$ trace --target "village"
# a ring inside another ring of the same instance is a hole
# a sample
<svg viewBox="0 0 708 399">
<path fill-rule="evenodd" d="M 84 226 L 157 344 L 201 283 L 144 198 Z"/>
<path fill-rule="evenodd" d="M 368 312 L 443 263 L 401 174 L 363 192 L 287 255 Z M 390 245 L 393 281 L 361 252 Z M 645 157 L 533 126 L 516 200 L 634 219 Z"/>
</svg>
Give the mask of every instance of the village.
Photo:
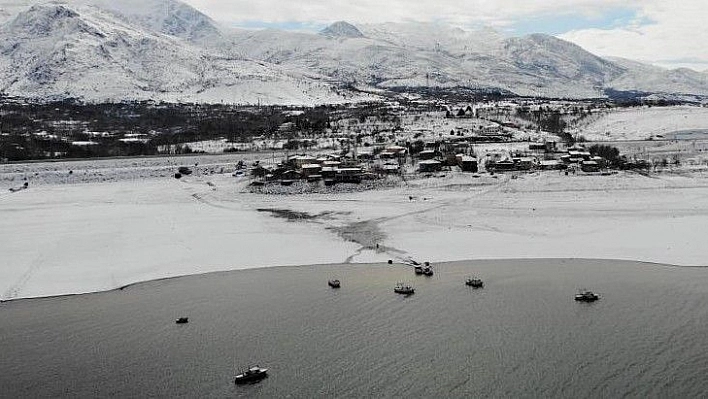
<svg viewBox="0 0 708 399">
<path fill-rule="evenodd" d="M 436 173 L 457 171 L 470 173 L 472 177 L 479 177 L 479 173 L 520 172 L 542 170 L 552 170 L 563 171 L 566 175 L 570 173 L 609 174 L 614 169 L 649 169 L 651 164 L 644 160 L 628 160 L 619 158 L 618 151 L 612 152 L 612 147 L 595 146 L 589 149 L 577 144 L 561 149 L 556 142 L 534 143 L 529 144 L 525 151 L 506 153 L 492 151 L 479 158 L 472 146 L 465 144 L 446 142 L 427 142 L 421 151 L 412 151 L 411 146 L 391 145 L 383 147 L 381 151 L 356 153 L 350 156 L 342 156 L 335 154 L 303 154 L 289 155 L 285 161 L 269 167 L 256 163 L 250 172 L 256 180 L 251 185 L 257 187 L 270 183 L 277 183 L 283 186 L 288 186 L 299 181 L 330 186 L 340 183 L 360 183 L 365 180 L 374 180 L 389 177 L 403 177 L 418 174 L 429 178 Z M 596 154 L 600 151 L 616 154 L 611 160 Z"/>
<path fill-rule="evenodd" d="M 320 130 L 309 129 L 307 114 L 292 110 L 296 120 L 280 124 L 273 134 L 254 137 L 249 142 L 234 142 L 225 138 L 186 143 L 182 145 L 197 153 L 213 153 L 252 154 L 251 161 L 240 161 L 235 176 L 253 176 L 252 190 L 263 192 L 265 186 L 298 187 L 294 192 L 300 193 L 345 183 L 349 185 L 376 182 L 367 186 L 378 187 L 398 181 L 439 176 L 448 173 L 467 174 L 472 178 L 499 173 L 511 173 L 513 178 L 522 173 L 552 171 L 567 175 L 583 174 L 608 175 L 623 170 L 654 172 L 686 165 L 708 167 L 708 140 L 699 134 L 707 119 L 705 107 L 658 107 L 642 106 L 619 108 L 604 103 L 567 101 L 537 101 L 522 99 L 514 100 L 446 104 L 439 103 L 406 107 L 394 104 L 376 108 L 347 108 L 329 112 Z M 609 126 L 609 119 L 626 118 L 621 126 Z M 660 115 L 663 123 L 650 125 Z M 685 137 L 676 136 L 685 131 L 692 132 Z M 286 188 L 277 192 L 288 193 Z"/>
<path fill-rule="evenodd" d="M 658 166 L 648 159 L 643 159 L 635 154 L 628 156 L 608 142 L 575 143 L 546 132 L 536 141 L 515 139 L 520 129 L 515 124 L 482 123 L 478 118 L 472 128 L 457 126 L 446 137 L 429 132 L 421 133 L 421 129 L 410 131 L 402 128 L 394 134 L 383 134 L 350 138 L 346 135 L 336 141 L 340 145 L 331 147 L 319 145 L 315 139 L 310 146 L 311 151 L 279 150 L 277 160 L 274 152 L 273 158 L 254 162 L 248 172 L 254 179 L 250 186 L 256 191 L 267 185 L 291 186 L 295 183 L 306 183 L 313 187 L 332 186 L 342 183 L 359 184 L 363 182 L 397 179 L 401 180 L 433 177 L 446 173 L 458 173 L 467 174 L 472 178 L 479 178 L 481 174 L 511 173 L 514 179 L 519 173 L 542 171 L 555 171 L 566 175 L 580 173 L 585 174 L 608 175 L 620 170 L 636 170 L 643 171 L 656 170 Z M 247 164 L 240 162 L 234 176 L 246 175 Z M 671 162 L 664 160 L 663 165 L 681 163 L 676 156 Z M 394 139 L 389 144 L 386 139 Z"/>
</svg>

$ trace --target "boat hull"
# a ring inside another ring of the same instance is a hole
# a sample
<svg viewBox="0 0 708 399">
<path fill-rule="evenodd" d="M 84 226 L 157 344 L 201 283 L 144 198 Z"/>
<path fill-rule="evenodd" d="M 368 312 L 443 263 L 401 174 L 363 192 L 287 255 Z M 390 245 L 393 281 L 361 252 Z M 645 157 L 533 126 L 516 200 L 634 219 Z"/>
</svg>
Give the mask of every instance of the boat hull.
<svg viewBox="0 0 708 399">
<path fill-rule="evenodd" d="M 237 375 L 234 382 L 239 385 L 244 384 L 254 383 L 260 381 L 265 378 L 269 375 L 267 373 L 268 369 L 264 369 L 254 370 L 252 369 L 244 373 Z"/>
<path fill-rule="evenodd" d="M 263 375 L 251 377 L 241 377 L 243 378 L 236 377 L 235 382 L 235 384 L 239 385 L 246 384 L 254 383 L 262 380 L 268 377 L 268 375 L 267 374 L 263 374 Z"/>
</svg>

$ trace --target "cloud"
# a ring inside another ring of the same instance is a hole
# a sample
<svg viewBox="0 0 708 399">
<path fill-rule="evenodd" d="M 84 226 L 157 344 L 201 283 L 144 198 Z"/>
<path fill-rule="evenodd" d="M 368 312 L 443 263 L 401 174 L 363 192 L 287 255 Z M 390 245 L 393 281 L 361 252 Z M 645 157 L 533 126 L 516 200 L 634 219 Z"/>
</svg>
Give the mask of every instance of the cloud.
<svg viewBox="0 0 708 399">
<path fill-rule="evenodd" d="M 230 1 L 214 0 L 187 0 L 188 3 L 222 22 L 240 23 L 250 21 L 260 21 L 268 23 L 281 22 L 311 22 L 322 23 L 342 20 L 363 23 L 398 22 L 413 20 L 418 21 L 441 21 L 467 25 L 476 25 L 483 23 L 493 25 L 506 24 L 518 18 L 531 15 L 567 15 L 572 14 L 588 16 L 600 15 L 608 9 L 620 7 L 625 8 L 631 7 L 632 1 L 612 0 L 540 0 L 534 1 L 500 0 L 493 1 L 485 0 L 440 0 L 434 1 L 388 0 L 384 2 L 379 0 L 310 0 L 294 1 L 272 0 L 234 0 Z"/>
<path fill-rule="evenodd" d="M 639 13 L 639 18 L 624 26 L 611 29 L 586 29 L 574 30 L 558 36 L 564 39 L 571 41 L 599 55 L 608 56 L 615 56 L 645 61 L 668 67 L 688 67 L 698 70 L 708 69 L 708 50 L 703 39 L 708 37 L 708 25 L 704 24 L 708 13 L 703 0 L 687 0 L 671 3 L 661 0 L 652 0 L 645 2 Z"/>
<path fill-rule="evenodd" d="M 667 66 L 688 66 L 700 70 L 708 69 L 708 48 L 699 38 L 708 38 L 708 25 L 703 22 L 708 13 L 703 0 L 681 0 L 674 2 L 663 0 L 462 0 L 302 0 L 298 1 L 274 0 L 185 0 L 190 4 L 220 22 L 235 26 L 304 26 L 319 27 L 338 20 L 344 20 L 355 23 L 370 23 L 420 21 L 442 22 L 462 27 L 490 26 L 508 34 L 525 34 L 533 31 L 552 34 L 573 42 L 599 55 L 625 57 Z"/>
</svg>

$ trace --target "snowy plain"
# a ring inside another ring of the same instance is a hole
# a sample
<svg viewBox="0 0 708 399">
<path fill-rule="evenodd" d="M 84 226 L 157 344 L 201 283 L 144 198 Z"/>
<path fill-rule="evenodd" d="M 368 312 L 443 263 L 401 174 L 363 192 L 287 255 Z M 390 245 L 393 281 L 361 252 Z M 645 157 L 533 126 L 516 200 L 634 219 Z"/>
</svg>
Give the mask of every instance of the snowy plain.
<svg viewBox="0 0 708 399">
<path fill-rule="evenodd" d="M 232 176 L 233 165 L 242 155 L 193 157 L 2 165 L 0 169 L 0 300 L 108 290 L 144 280 L 205 272 L 282 265 L 416 260 L 434 262 L 499 258 L 591 258 L 626 259 L 682 265 L 706 265 L 705 237 L 708 233 L 708 169 L 647 174 L 624 172 L 609 176 L 572 174 L 568 176 L 557 172 L 489 176 L 447 172 L 431 178 L 418 177 L 376 190 L 285 195 L 251 193 L 248 178 Z M 194 175 L 178 180 L 172 177 L 177 162 L 187 163 L 199 159 Z M 12 192 L 7 190 L 25 181 L 18 176 L 28 176 L 29 189 Z"/>
<path fill-rule="evenodd" d="M 608 113 L 602 113 L 599 117 L 591 119 L 590 123 L 581 127 L 581 133 L 587 140 L 607 140 L 611 141 L 624 140 L 644 140 L 684 130 L 699 129 L 705 129 L 708 125 L 708 107 L 686 106 L 676 106 L 672 107 L 635 107 L 624 109 L 614 110 Z"/>
</svg>

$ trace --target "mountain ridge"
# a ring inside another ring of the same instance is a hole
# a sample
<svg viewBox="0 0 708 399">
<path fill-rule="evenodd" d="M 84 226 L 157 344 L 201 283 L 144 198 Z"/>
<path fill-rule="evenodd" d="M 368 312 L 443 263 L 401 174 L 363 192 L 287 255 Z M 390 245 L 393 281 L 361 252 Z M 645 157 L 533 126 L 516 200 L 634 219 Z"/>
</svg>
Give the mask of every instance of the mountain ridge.
<svg viewBox="0 0 708 399">
<path fill-rule="evenodd" d="M 17 13 L 0 25 L 0 93 L 39 99 L 72 97 L 92 101 L 152 100 L 176 102 L 317 103 L 370 100 L 375 97 L 348 90 L 352 86 L 374 91 L 398 88 L 447 87 L 467 87 L 475 89 L 497 89 L 527 96 L 582 98 L 599 97 L 608 89 L 657 93 L 708 95 L 708 74 L 689 70 L 668 70 L 634 61 L 598 57 L 574 44 L 550 35 L 538 34 L 507 38 L 490 29 L 471 31 L 435 23 L 353 24 L 339 20 L 317 33 L 270 30 L 228 30 L 220 28 L 212 19 L 190 6 L 177 0 L 128 0 L 118 3 L 107 0 L 69 0 L 40 3 L 23 7 L 21 2 L 15 3 Z"/>
</svg>

